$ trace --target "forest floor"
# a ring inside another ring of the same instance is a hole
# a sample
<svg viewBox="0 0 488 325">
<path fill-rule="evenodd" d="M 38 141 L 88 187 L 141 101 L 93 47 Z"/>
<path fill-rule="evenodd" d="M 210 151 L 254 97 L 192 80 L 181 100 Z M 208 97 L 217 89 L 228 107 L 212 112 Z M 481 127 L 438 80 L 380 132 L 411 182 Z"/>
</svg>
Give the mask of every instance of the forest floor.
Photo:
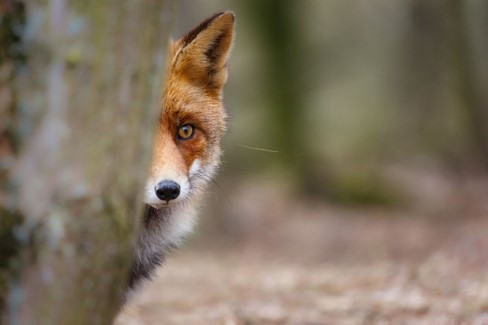
<svg viewBox="0 0 488 325">
<path fill-rule="evenodd" d="M 412 193 L 415 204 L 403 209 L 343 208 L 319 201 L 300 199 L 295 201 L 271 187 L 247 185 L 234 189 L 231 197 L 237 197 L 228 221 L 212 222 L 203 218 L 200 233 L 182 249 L 172 254 L 153 282 L 148 283 L 119 316 L 117 323 L 124 324 L 407 324 L 488 324 L 488 181 L 477 178 L 454 183 L 441 177 L 429 180 Z"/>
</svg>

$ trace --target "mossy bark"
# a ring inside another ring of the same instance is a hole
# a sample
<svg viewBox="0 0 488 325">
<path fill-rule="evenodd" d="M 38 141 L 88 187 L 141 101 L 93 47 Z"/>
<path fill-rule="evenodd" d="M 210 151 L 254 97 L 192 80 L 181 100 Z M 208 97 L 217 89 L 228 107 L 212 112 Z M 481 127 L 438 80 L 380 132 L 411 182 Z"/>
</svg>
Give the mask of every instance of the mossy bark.
<svg viewBox="0 0 488 325">
<path fill-rule="evenodd" d="M 38 0 L 22 4 L 24 18 L 21 41 L 13 46 L 24 54 L 24 60 L 19 64 L 10 64 L 11 77 L 6 84 L 14 99 L 6 105 L 1 101 L 2 125 L 1 170 L 2 184 L 0 200 L 1 216 L 0 235 L 9 242 L 0 264 L 0 290 L 2 320 L 12 323 L 31 324 L 109 324 L 121 304 L 131 261 L 134 239 L 140 223 L 141 195 L 152 148 L 152 138 L 160 103 L 166 51 L 172 8 L 171 1 L 151 0 L 138 1 L 122 0 Z M 7 63 L 5 59 L 0 65 L 2 69 Z"/>
</svg>

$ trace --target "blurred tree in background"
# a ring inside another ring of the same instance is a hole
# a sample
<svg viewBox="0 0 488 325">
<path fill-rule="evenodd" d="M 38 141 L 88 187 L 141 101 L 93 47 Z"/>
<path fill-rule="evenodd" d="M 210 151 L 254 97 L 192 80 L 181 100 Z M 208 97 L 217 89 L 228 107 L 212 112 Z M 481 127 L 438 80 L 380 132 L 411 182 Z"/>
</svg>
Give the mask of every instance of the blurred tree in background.
<svg viewBox="0 0 488 325">
<path fill-rule="evenodd" d="M 131 262 L 134 238 L 141 222 L 141 194 L 152 149 L 153 131 L 161 99 L 161 84 L 172 10 L 171 1 L 150 0 L 141 2 L 112 0 L 88 1 L 30 1 L 6 0 L 0 2 L 0 221 L 0 321 L 12 324 L 109 324 L 121 304 Z"/>
<path fill-rule="evenodd" d="M 296 1 L 288 0 L 283 1 L 275 0 L 264 1 L 253 0 L 242 2 L 247 14 L 253 18 L 255 22 L 252 26 L 254 35 L 259 39 L 259 45 L 263 54 L 264 78 L 265 96 L 264 100 L 268 103 L 267 107 L 269 115 L 273 118 L 268 125 L 267 136 L 271 138 L 274 145 L 273 149 L 280 152 L 280 160 L 275 162 L 285 167 L 294 176 L 303 176 L 306 172 L 306 151 L 303 145 L 301 128 L 303 128 L 301 106 L 305 93 L 302 88 L 300 72 L 302 61 L 302 56 L 299 50 L 300 46 L 300 38 L 297 18 L 295 14 Z"/>
<path fill-rule="evenodd" d="M 267 172 L 294 184 L 298 192 L 319 195 L 342 203 L 379 204 L 394 204 L 402 194 L 385 173 L 390 166 L 426 165 L 466 172 L 479 170 L 487 165 L 487 64 L 486 57 L 488 42 L 483 32 L 488 24 L 486 5 L 482 0 L 458 1 L 431 1 L 407 0 L 392 2 L 382 0 L 358 1 L 238 1 L 232 4 L 217 0 L 185 4 L 185 13 L 196 8 L 210 12 L 223 8 L 235 9 L 238 19 L 238 40 L 231 62 L 230 82 L 226 94 L 231 114 L 231 133 L 228 147 L 229 177 L 248 172 L 261 174 Z M 242 145 L 277 150 L 276 154 L 238 148 Z"/>
<path fill-rule="evenodd" d="M 475 148 L 478 152 L 477 156 L 482 162 L 486 171 L 488 171 L 488 96 L 487 92 L 488 86 L 488 41 L 481 31 L 486 31 L 488 27 L 488 4 L 483 1 L 462 2 L 450 0 L 447 4 L 448 19 L 453 22 L 449 27 L 448 32 L 452 34 L 452 39 L 453 64 L 456 68 L 458 76 L 458 83 L 462 107 L 466 112 L 468 123 L 468 130 L 472 130 L 470 135 Z"/>
<path fill-rule="evenodd" d="M 406 53 L 408 62 L 404 65 L 406 72 L 403 86 L 402 107 L 404 119 L 414 122 L 406 130 L 419 145 L 439 155 L 452 165 L 469 165 L 488 166 L 487 154 L 488 106 L 484 89 L 488 86 L 487 80 L 488 72 L 485 61 L 488 42 L 479 33 L 487 27 L 486 5 L 481 1 L 411 1 L 409 7 L 409 19 Z"/>
</svg>

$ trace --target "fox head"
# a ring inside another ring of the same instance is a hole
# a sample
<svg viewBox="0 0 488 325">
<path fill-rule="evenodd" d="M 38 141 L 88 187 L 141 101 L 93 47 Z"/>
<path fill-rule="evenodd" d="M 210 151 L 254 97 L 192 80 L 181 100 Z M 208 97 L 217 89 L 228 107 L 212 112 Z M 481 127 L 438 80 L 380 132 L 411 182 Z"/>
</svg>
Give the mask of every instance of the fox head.
<svg viewBox="0 0 488 325">
<path fill-rule="evenodd" d="M 190 202 L 199 197 L 209 180 L 214 176 L 220 161 L 221 152 L 220 141 L 226 129 L 226 115 L 222 100 L 222 93 L 227 77 L 227 62 L 234 37 L 234 15 L 230 12 L 221 12 L 204 21 L 186 35 L 170 44 L 162 108 L 157 129 L 150 172 L 145 189 L 144 202 L 157 209 L 168 208 L 186 202 Z"/>
</svg>

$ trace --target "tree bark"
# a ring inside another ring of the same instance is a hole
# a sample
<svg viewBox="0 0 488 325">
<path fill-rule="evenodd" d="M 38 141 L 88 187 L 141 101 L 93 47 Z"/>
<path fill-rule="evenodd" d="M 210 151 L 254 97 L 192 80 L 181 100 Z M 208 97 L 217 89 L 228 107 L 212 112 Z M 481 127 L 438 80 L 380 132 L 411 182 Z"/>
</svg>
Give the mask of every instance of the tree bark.
<svg viewBox="0 0 488 325">
<path fill-rule="evenodd" d="M 133 253 L 134 240 L 141 222 L 142 192 L 152 148 L 153 129 L 159 112 L 167 43 L 172 9 L 171 0 L 91 0 L 39 0 L 31 1 L 1 0 L 0 12 L 4 18 L 1 23 L 0 100 L 0 241 L 0 320 L 13 324 L 106 324 L 111 322 L 121 304 Z"/>
</svg>

